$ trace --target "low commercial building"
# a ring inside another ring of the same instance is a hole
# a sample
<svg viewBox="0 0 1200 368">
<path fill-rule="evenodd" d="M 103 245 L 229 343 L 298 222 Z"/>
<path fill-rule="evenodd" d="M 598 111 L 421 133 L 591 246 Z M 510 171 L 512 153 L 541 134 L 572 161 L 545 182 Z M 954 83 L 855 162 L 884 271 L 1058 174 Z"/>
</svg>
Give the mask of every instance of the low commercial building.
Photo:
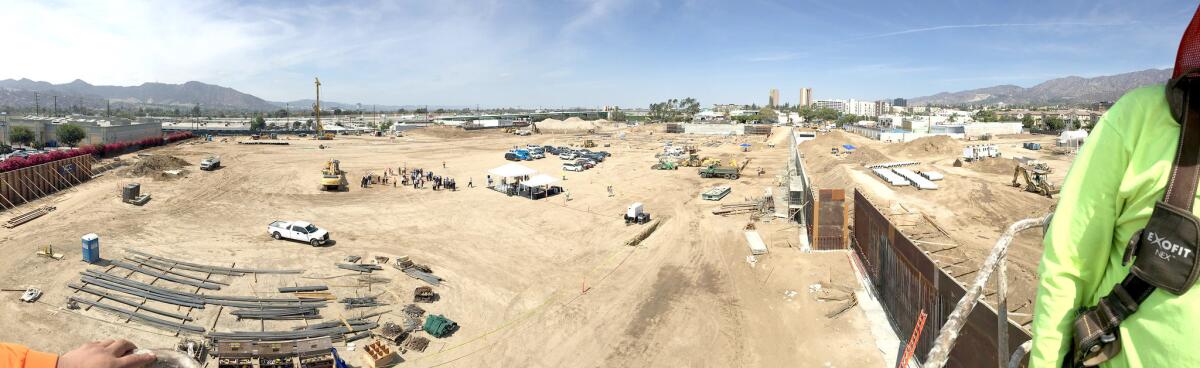
<svg viewBox="0 0 1200 368">
<path fill-rule="evenodd" d="M 145 122 L 136 122 L 118 118 L 52 117 L 27 116 L 16 118 L 10 118 L 0 122 L 0 142 L 11 143 L 11 130 L 15 127 L 26 127 L 34 133 L 34 142 L 42 144 L 57 143 L 59 139 L 56 133 L 59 126 L 69 124 L 81 127 L 85 133 L 85 137 L 77 144 L 84 145 L 113 143 L 123 141 L 136 141 L 147 138 L 162 136 L 162 123 L 157 121 Z"/>
</svg>

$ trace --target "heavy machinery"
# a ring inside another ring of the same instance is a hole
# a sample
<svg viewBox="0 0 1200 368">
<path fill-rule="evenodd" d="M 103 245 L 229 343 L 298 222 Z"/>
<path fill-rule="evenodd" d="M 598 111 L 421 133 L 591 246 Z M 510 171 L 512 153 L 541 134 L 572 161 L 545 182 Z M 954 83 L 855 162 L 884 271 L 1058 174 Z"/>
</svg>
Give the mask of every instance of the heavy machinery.
<svg viewBox="0 0 1200 368">
<path fill-rule="evenodd" d="M 719 164 L 712 164 L 699 169 L 699 175 L 703 178 L 711 178 L 718 177 L 716 178 L 738 179 L 740 174 L 738 167 L 734 166 L 723 166 Z"/>
<path fill-rule="evenodd" d="M 1026 191 L 1043 195 L 1051 199 L 1054 194 L 1059 194 L 1059 188 L 1056 188 L 1050 181 L 1048 177 L 1049 171 L 1044 165 L 1036 165 L 1032 167 L 1018 164 L 1015 168 L 1012 184 L 1015 187 L 1022 187 L 1019 179 L 1023 177 Z"/>
<path fill-rule="evenodd" d="M 344 171 L 340 169 L 340 162 L 337 160 L 330 159 L 322 170 L 322 177 L 319 189 L 323 191 L 348 191 L 348 182 Z"/>
<path fill-rule="evenodd" d="M 593 140 L 589 139 L 584 139 L 582 145 L 585 148 L 591 148 L 596 147 L 596 145 Z"/>
<path fill-rule="evenodd" d="M 332 140 L 335 134 L 326 132 L 321 122 L 320 99 L 319 101 L 320 91 L 320 84 L 319 78 L 315 78 L 316 98 L 314 105 L 315 126 L 316 132 L 313 139 L 322 140 Z"/>
<path fill-rule="evenodd" d="M 651 166 L 651 170 L 674 170 L 678 169 L 678 163 L 672 160 L 666 159 L 660 159 L 659 163 Z"/>
</svg>

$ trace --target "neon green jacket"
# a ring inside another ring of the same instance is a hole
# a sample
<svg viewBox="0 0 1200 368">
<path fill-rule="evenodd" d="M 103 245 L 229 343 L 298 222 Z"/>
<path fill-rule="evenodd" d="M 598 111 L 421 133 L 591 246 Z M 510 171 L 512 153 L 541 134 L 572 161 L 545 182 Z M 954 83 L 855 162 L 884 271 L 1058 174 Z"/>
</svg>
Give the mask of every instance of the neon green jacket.
<svg viewBox="0 0 1200 368">
<path fill-rule="evenodd" d="M 1078 306 L 1093 306 L 1127 275 L 1129 267 L 1120 265 L 1129 238 L 1147 223 L 1156 201 L 1162 199 L 1178 143 L 1179 126 L 1170 115 L 1162 85 L 1136 89 L 1123 96 L 1099 121 L 1082 147 L 1063 184 L 1058 206 L 1044 241 L 1044 252 L 1039 269 L 1040 275 L 1033 326 L 1033 347 L 1029 367 L 1060 368 L 1071 339 L 1071 325 Z M 1111 367 L 1200 367 L 1200 293 L 1194 289 L 1178 297 L 1164 291 L 1155 291 L 1120 328 L 1122 352 L 1104 366 Z"/>
</svg>

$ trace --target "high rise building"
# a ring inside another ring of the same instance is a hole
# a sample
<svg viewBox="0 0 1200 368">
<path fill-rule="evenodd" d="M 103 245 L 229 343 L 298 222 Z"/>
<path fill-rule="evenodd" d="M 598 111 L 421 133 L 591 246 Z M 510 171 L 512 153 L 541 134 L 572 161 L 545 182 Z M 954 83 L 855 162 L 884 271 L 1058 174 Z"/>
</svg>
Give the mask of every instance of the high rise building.
<svg viewBox="0 0 1200 368">
<path fill-rule="evenodd" d="M 902 107 L 906 107 L 907 105 L 907 100 L 904 98 L 897 98 L 895 99 L 894 99 L 892 104 L 893 106 Z"/>
<path fill-rule="evenodd" d="M 773 108 L 779 106 L 779 90 L 777 89 L 771 89 L 770 92 L 768 106 Z"/>
<path fill-rule="evenodd" d="M 802 107 L 808 106 L 812 104 L 812 88 L 800 88 L 799 106 Z"/>
</svg>

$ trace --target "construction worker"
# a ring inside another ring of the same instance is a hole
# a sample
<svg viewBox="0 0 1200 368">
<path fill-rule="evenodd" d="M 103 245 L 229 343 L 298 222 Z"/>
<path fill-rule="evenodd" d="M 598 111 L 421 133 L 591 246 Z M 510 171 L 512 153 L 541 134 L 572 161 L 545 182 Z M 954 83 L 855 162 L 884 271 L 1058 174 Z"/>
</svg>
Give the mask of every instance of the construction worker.
<svg viewBox="0 0 1200 368">
<path fill-rule="evenodd" d="M 1142 277 L 1131 271 L 1127 250 L 1135 252 L 1134 267 L 1140 262 L 1157 263 L 1156 257 L 1143 251 L 1157 251 L 1156 237 L 1147 224 L 1163 215 L 1156 208 L 1171 199 L 1192 205 L 1195 196 L 1174 198 L 1165 192 L 1168 186 L 1175 188 L 1174 163 L 1178 151 L 1182 159 L 1188 150 L 1180 143 L 1181 126 L 1200 105 L 1194 102 L 1174 102 L 1177 89 L 1161 85 L 1138 88 L 1127 93 L 1097 122 L 1077 156 L 1063 184 L 1056 211 L 1043 240 L 1044 251 L 1038 271 L 1039 279 L 1032 329 L 1033 341 L 1029 366 L 1054 368 L 1097 364 L 1106 367 L 1200 367 L 1200 349 L 1194 348 L 1200 336 L 1200 292 L 1180 293 L 1154 285 L 1147 293 L 1130 291 L 1139 288 L 1126 281 Z M 1191 75 L 1200 64 L 1200 60 L 1187 60 L 1186 55 L 1200 55 L 1200 16 L 1197 12 L 1183 37 L 1174 71 L 1176 77 Z M 1086 328 L 1076 332 L 1077 316 L 1087 317 L 1099 309 L 1105 313 L 1095 326 L 1108 326 L 1100 329 Z M 1172 107 L 1181 105 L 1198 107 L 1182 117 Z M 1200 99 L 1200 85 L 1187 90 L 1192 99 Z M 1196 185 L 1196 176 L 1176 178 Z M 1197 212 L 1193 206 L 1181 216 Z M 1173 255 L 1158 255 L 1170 261 Z M 1186 228 L 1181 221 L 1174 228 Z M 1105 308 L 1091 309 L 1101 303 Z M 1089 345 L 1086 340 L 1101 342 Z"/>
<path fill-rule="evenodd" d="M 0 366 L 16 368 L 85 368 L 91 367 L 116 368 L 136 368 L 148 366 L 156 361 L 156 357 L 152 354 L 130 354 L 137 346 L 126 340 L 105 340 L 87 343 L 61 356 L 31 350 L 23 346 L 12 344 L 0 343 Z"/>
</svg>

